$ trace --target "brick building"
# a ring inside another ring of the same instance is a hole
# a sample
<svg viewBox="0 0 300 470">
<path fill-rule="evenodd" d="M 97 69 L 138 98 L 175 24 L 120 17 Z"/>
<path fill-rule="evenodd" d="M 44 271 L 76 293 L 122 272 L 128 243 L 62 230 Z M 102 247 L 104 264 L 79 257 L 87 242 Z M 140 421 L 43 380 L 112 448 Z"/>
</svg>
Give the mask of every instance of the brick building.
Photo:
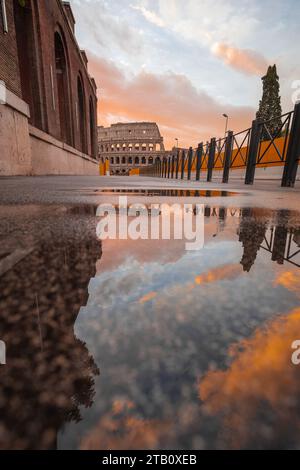
<svg viewBox="0 0 300 470">
<path fill-rule="evenodd" d="M 163 140 L 158 127 L 156 123 L 146 122 L 136 122 L 134 123 L 120 123 L 114 124 L 107 128 L 100 126 L 98 129 L 98 142 L 100 159 L 104 160 L 108 158 L 110 167 L 110 173 L 113 175 L 128 175 L 131 169 L 152 165 L 155 161 L 162 160 L 165 155 L 170 153 L 165 151 Z"/>
<path fill-rule="evenodd" d="M 0 0 L 0 73 L 2 104 L 0 104 L 0 174 L 98 174 L 97 125 L 97 104 L 96 83 L 88 74 L 88 61 L 85 52 L 79 48 L 75 35 L 75 21 L 70 4 L 59 0 Z"/>
</svg>

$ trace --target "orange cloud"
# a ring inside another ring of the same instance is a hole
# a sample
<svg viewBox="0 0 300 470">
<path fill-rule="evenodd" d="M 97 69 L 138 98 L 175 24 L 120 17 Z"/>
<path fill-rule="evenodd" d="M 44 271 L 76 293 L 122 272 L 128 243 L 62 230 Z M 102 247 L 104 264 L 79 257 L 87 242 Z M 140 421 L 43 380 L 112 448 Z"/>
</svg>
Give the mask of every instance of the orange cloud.
<svg viewBox="0 0 300 470">
<path fill-rule="evenodd" d="M 296 292 L 299 296 L 300 294 L 300 274 L 299 270 L 295 271 L 287 271 L 283 273 L 278 276 L 275 282 L 275 285 L 280 285 L 284 287 L 293 292 Z"/>
<path fill-rule="evenodd" d="M 157 295 L 157 293 L 155 292 L 150 292 L 146 294 L 141 298 L 139 299 L 139 303 L 142 304 L 143 304 L 154 299 Z"/>
<path fill-rule="evenodd" d="M 90 71 L 97 81 L 99 92 L 98 120 L 100 124 L 106 126 L 119 121 L 146 121 L 157 122 L 165 139 L 166 148 L 170 148 L 174 145 L 175 137 L 179 138 L 180 145 L 185 147 L 196 146 L 199 142 L 208 140 L 212 137 L 218 137 L 224 133 L 224 120 L 222 116 L 224 105 L 218 103 L 215 99 L 204 92 L 196 89 L 184 74 L 176 74 L 171 72 L 159 75 L 143 71 L 129 78 L 113 63 L 93 55 L 89 54 L 90 59 L 89 64 Z M 239 107 L 226 105 L 226 111 L 230 116 L 232 129 L 239 130 L 250 125 L 255 110 L 248 107 Z"/>
<path fill-rule="evenodd" d="M 265 74 L 267 70 L 268 64 L 265 58 L 260 54 L 252 50 L 246 49 L 241 49 L 229 46 L 223 43 L 218 43 L 213 46 L 212 50 L 215 55 L 222 60 L 228 65 L 241 72 L 248 75 L 256 75 L 261 76 Z"/>
<path fill-rule="evenodd" d="M 298 434 L 300 430 L 299 405 L 300 368 L 291 363 L 292 348 L 291 343 L 300 336 L 300 308 L 293 310 L 288 316 L 282 316 L 267 324 L 265 328 L 257 330 L 251 338 L 240 342 L 230 349 L 229 354 L 234 358 L 231 366 L 226 370 L 209 371 L 199 384 L 199 396 L 207 412 L 212 415 L 219 414 L 223 417 L 223 429 L 227 431 L 220 437 L 223 441 L 223 445 L 235 448 L 254 446 L 269 446 L 276 442 L 281 442 L 282 438 L 287 439 L 287 433 Z M 270 415 L 272 419 L 272 427 L 269 433 L 263 433 L 259 435 L 262 423 L 262 404 L 265 416 Z"/>
<path fill-rule="evenodd" d="M 138 417 L 134 404 L 130 401 L 123 400 L 112 403 L 112 409 L 103 415 L 96 426 L 83 438 L 80 448 L 82 450 L 107 450 L 105 449 L 115 450 L 153 449 L 157 448 L 166 434 L 171 434 L 173 427 L 170 422 L 155 420 L 144 420 Z"/>
<path fill-rule="evenodd" d="M 195 278 L 195 282 L 197 285 L 204 284 L 226 279 L 233 279 L 237 277 L 242 274 L 242 270 L 240 265 L 233 264 L 225 265 L 224 266 L 218 267 L 200 275 Z"/>
</svg>

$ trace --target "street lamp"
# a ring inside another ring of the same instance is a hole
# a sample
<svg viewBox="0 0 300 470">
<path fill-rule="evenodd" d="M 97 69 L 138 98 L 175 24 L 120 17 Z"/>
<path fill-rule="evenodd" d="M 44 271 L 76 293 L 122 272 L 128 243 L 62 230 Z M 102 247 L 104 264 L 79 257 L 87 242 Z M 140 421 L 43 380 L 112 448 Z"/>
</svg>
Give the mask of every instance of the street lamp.
<svg viewBox="0 0 300 470">
<path fill-rule="evenodd" d="M 228 115 L 224 113 L 223 116 L 225 118 L 226 118 L 225 133 L 225 138 L 226 136 L 228 127 L 228 123 L 229 117 Z"/>
<path fill-rule="evenodd" d="M 179 142 L 178 138 L 175 138 L 175 140 L 177 143 L 177 148 L 178 150 Z"/>
</svg>

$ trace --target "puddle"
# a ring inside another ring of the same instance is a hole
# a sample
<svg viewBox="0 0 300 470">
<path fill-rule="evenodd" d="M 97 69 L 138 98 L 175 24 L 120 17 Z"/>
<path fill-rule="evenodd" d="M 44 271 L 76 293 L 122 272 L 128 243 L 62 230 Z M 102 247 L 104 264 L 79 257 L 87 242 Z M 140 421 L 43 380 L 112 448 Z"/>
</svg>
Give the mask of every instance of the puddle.
<svg viewBox="0 0 300 470">
<path fill-rule="evenodd" d="M 101 244 L 95 238 L 94 208 L 88 206 L 70 209 L 34 221 L 14 220 L 16 232 L 35 234 L 34 250 L 1 277 L 0 322 L 0 338 L 7 344 L 7 366 L 0 366 L 0 407 L 1 449 L 128 449 L 299 448 L 300 366 L 291 365 L 291 343 L 300 336 L 300 216 L 296 212 L 255 209 L 226 208 L 211 205 L 205 207 L 205 247 L 198 252 L 187 252 L 181 240 L 135 240 L 105 241 Z"/>
<path fill-rule="evenodd" d="M 103 194 L 108 195 L 113 195 L 117 194 L 135 196 L 135 195 L 142 196 L 153 197 L 151 196 L 166 197 L 191 197 L 196 198 L 200 197 L 204 198 L 223 197 L 229 197 L 238 196 L 241 194 L 237 192 L 233 192 L 214 190 L 189 190 L 167 189 L 163 190 L 159 189 L 139 189 L 141 190 L 133 189 L 102 189 L 92 191 L 93 194 L 99 195 Z"/>
</svg>

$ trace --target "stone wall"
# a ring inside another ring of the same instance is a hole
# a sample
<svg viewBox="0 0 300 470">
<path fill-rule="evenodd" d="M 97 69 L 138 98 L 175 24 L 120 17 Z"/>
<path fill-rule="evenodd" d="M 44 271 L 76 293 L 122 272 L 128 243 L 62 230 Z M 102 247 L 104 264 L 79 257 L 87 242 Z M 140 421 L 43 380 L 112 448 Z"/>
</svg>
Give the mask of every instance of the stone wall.
<svg viewBox="0 0 300 470">
<path fill-rule="evenodd" d="M 30 134 L 30 139 L 32 158 L 32 175 L 91 175 L 95 176 L 99 175 L 99 162 L 69 146 L 57 140 L 36 128 L 30 126 L 29 130 Z"/>
<path fill-rule="evenodd" d="M 96 83 L 89 75 L 87 67 L 88 61 L 85 52 L 80 49 L 75 37 L 75 20 L 69 3 L 58 0 L 28 0 L 23 4 L 17 0 L 5 0 L 6 15 L 0 14 L 0 175 L 57 174 L 99 174 L 97 136 L 97 104 Z M 3 27 L 7 18 L 7 28 Z"/>
<path fill-rule="evenodd" d="M 28 122 L 29 109 L 27 104 L 11 92 L 7 90 L 6 95 L 7 105 L 0 104 L 0 141 L 1 145 L 0 152 L 0 176 L 13 175 L 27 175 L 31 174 L 31 151 Z"/>
</svg>

